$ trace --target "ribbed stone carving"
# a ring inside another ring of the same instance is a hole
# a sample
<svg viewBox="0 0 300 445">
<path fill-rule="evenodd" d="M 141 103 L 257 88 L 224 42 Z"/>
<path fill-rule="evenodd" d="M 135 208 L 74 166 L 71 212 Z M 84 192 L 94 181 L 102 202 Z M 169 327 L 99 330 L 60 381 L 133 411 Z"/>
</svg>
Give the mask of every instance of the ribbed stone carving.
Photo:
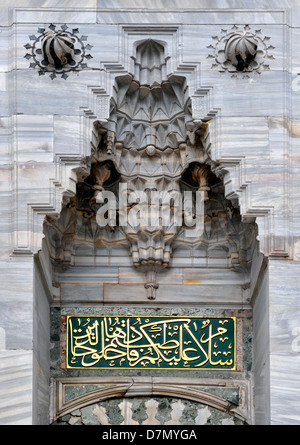
<svg viewBox="0 0 300 445">
<path fill-rule="evenodd" d="M 58 69 L 61 69 L 65 64 L 73 65 L 75 64 L 74 57 L 75 52 L 74 49 L 74 42 L 72 38 L 65 32 L 55 32 L 51 31 L 46 33 L 42 41 L 42 50 L 44 58 L 43 64 L 47 65 L 50 64 L 54 66 Z"/>
<path fill-rule="evenodd" d="M 31 61 L 30 68 L 37 68 L 40 76 L 48 73 L 52 80 L 59 76 L 66 80 L 70 71 L 77 71 L 88 67 L 85 59 L 92 59 L 94 57 L 85 51 L 92 49 L 92 45 L 85 43 L 88 36 L 79 34 L 79 28 L 74 28 L 70 31 L 66 24 L 60 26 L 61 29 L 56 29 L 56 25 L 52 24 L 49 26 L 50 32 L 44 28 L 38 28 L 37 33 L 29 36 L 29 38 L 33 43 L 28 43 L 24 46 L 28 51 L 24 57 Z"/>
<path fill-rule="evenodd" d="M 248 78 L 253 74 L 260 74 L 264 70 L 271 70 L 269 62 L 275 59 L 271 51 L 276 48 L 270 44 L 270 37 L 263 34 L 261 29 L 256 29 L 252 31 L 249 25 L 234 25 L 229 30 L 221 29 L 219 35 L 212 36 L 212 43 L 207 47 L 210 51 L 206 58 L 212 60 L 211 68 L 223 73 L 227 72 L 231 73 L 231 78 Z"/>
<path fill-rule="evenodd" d="M 225 55 L 226 61 L 229 61 L 238 71 L 242 71 L 247 68 L 251 61 L 255 59 L 258 43 L 253 34 L 247 33 L 234 33 L 229 39 L 226 44 L 225 49 Z"/>
</svg>

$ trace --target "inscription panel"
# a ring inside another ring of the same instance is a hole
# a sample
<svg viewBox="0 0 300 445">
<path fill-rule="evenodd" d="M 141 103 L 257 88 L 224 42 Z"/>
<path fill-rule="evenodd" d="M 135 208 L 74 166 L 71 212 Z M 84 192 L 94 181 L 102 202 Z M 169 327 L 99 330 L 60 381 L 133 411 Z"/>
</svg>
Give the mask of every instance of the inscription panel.
<svg viewBox="0 0 300 445">
<path fill-rule="evenodd" d="M 196 369 L 236 370 L 236 317 L 199 317 L 175 316 L 171 317 L 153 316 L 85 316 L 67 315 L 66 367 L 78 369 L 103 368 L 132 369 Z"/>
</svg>

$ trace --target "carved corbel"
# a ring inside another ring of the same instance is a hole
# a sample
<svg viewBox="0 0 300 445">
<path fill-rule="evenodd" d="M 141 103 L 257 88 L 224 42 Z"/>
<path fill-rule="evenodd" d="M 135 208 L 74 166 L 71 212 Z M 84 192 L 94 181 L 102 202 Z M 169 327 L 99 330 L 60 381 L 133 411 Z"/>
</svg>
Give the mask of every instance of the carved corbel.
<svg viewBox="0 0 300 445">
<path fill-rule="evenodd" d="M 95 125 L 95 129 L 98 137 L 98 146 L 94 153 L 94 157 L 98 159 L 100 155 L 106 155 L 111 156 L 115 151 L 115 132 L 105 127 L 105 123 L 103 122 L 98 121 Z"/>
<path fill-rule="evenodd" d="M 111 174 L 111 165 L 108 161 L 104 163 L 97 163 L 92 166 L 91 171 L 91 176 L 94 185 L 92 187 L 95 192 L 90 202 L 91 205 L 95 204 L 96 202 L 101 203 L 103 203 L 103 199 L 101 197 L 101 193 L 104 189 L 103 184 L 110 178 Z"/>
<path fill-rule="evenodd" d="M 199 165 L 201 164 L 195 164 L 192 171 L 192 178 L 194 182 L 198 184 L 198 191 L 203 192 L 204 192 L 204 201 L 207 202 L 209 198 L 208 193 L 210 191 L 209 180 L 211 176 L 211 171 L 209 167 L 205 164 Z"/>
<path fill-rule="evenodd" d="M 151 269 L 146 272 L 146 282 L 144 286 L 147 292 L 146 294 L 148 299 L 151 300 L 157 299 L 156 298 L 156 290 L 157 290 L 159 286 L 156 281 L 156 271 L 152 269 Z"/>
<path fill-rule="evenodd" d="M 202 121 L 200 120 L 194 120 L 194 121 L 187 124 L 186 127 L 187 133 L 186 138 L 187 136 L 187 142 L 191 144 L 191 145 L 195 145 L 198 137 L 202 132 L 201 125 L 202 127 Z"/>
<path fill-rule="evenodd" d="M 107 154 L 110 155 L 113 153 L 115 138 L 115 133 L 112 131 L 108 130 L 106 136 Z"/>
</svg>

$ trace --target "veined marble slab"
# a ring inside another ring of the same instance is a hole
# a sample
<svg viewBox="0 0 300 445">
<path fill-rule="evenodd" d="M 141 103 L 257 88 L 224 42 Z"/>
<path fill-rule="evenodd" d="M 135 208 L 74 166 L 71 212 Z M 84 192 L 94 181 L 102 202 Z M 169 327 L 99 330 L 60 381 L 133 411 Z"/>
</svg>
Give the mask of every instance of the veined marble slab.
<svg viewBox="0 0 300 445">
<path fill-rule="evenodd" d="M 62 8 L 60 4 L 59 7 L 37 8 L 16 8 L 15 13 L 16 21 L 20 23 L 48 23 L 46 22 L 55 23 L 96 23 L 97 17 L 97 11 L 93 8 L 82 8 L 78 9 L 71 6 Z"/>
<path fill-rule="evenodd" d="M 32 375 L 32 350 L 25 351 L 19 350 L 5 351 L 1 350 L 0 355 L 0 425 L 32 425 L 32 390 L 33 386 Z"/>
<path fill-rule="evenodd" d="M 300 354 L 291 356 L 283 354 L 275 354 L 277 353 L 271 355 L 270 362 L 271 386 L 270 384 L 271 394 L 271 421 L 273 425 L 300 425 L 299 396 L 300 398 L 299 380 Z"/>
<path fill-rule="evenodd" d="M 92 283 L 88 283 L 60 283 L 60 299 L 61 303 L 66 303 L 68 302 L 74 304 L 82 303 L 86 304 L 95 303 L 102 304 L 103 300 L 103 283 L 99 282 Z"/>
<path fill-rule="evenodd" d="M 195 304 L 200 305 L 205 304 L 210 306 L 219 305 L 231 306 L 231 305 L 239 307 L 243 302 L 243 293 L 241 287 L 228 285 L 218 286 L 194 284 L 178 285 L 169 285 L 161 284 L 156 293 L 157 296 L 155 300 L 147 300 L 146 291 L 143 285 L 125 284 L 116 284 L 104 283 L 104 295 L 103 300 L 104 304 L 141 304 L 141 303 L 154 305 L 165 304 L 182 305 Z"/>
<path fill-rule="evenodd" d="M 154 24 L 177 23 L 201 24 L 212 23 L 228 23 L 230 24 L 234 22 L 238 23 L 247 24 L 250 22 L 259 24 L 263 23 L 268 24 L 284 23 L 285 17 L 284 10 L 276 10 L 272 9 L 266 10 L 234 10 L 228 8 L 220 9 L 215 9 L 211 8 L 205 10 L 195 7 L 189 8 L 185 8 L 183 4 L 180 8 L 156 8 L 160 10 L 149 9 L 144 4 L 144 7 L 139 6 L 140 9 L 134 8 L 129 10 L 124 8 L 111 8 L 110 10 L 98 9 L 98 13 L 97 17 L 98 23 L 109 23 L 113 22 L 122 23 L 156 23 Z"/>
</svg>

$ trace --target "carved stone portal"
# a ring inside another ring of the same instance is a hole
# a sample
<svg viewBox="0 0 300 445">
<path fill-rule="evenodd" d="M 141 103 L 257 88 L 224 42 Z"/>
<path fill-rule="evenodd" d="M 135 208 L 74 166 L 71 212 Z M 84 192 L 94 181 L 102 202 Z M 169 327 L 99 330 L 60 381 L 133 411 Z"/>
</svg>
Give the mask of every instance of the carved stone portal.
<svg viewBox="0 0 300 445">
<path fill-rule="evenodd" d="M 181 244 L 205 251 L 205 255 L 221 255 L 231 259 L 232 267 L 243 268 L 249 260 L 247 250 L 255 237 L 255 226 L 241 224 L 239 212 L 224 197 L 224 189 L 217 165 L 212 162 L 202 142 L 208 125 L 192 119 L 191 104 L 185 77 L 166 75 L 166 63 L 163 44 L 152 40 L 144 40 L 137 47 L 134 62 L 134 75 L 126 74 L 116 78 L 114 96 L 111 100 L 110 116 L 107 122 L 95 122 L 96 143 L 93 147 L 89 161 L 90 171 L 85 179 L 80 179 L 77 185 L 77 195 L 64 209 L 59 221 L 46 221 L 49 242 L 54 258 L 67 262 L 72 254 L 72 245 L 81 244 L 105 245 L 110 247 L 125 246 L 130 250 L 133 265 L 145 274 L 145 288 L 148 299 L 155 299 L 157 287 L 156 274 L 170 265 L 173 249 Z M 193 233 L 193 225 L 201 229 Z"/>
</svg>

